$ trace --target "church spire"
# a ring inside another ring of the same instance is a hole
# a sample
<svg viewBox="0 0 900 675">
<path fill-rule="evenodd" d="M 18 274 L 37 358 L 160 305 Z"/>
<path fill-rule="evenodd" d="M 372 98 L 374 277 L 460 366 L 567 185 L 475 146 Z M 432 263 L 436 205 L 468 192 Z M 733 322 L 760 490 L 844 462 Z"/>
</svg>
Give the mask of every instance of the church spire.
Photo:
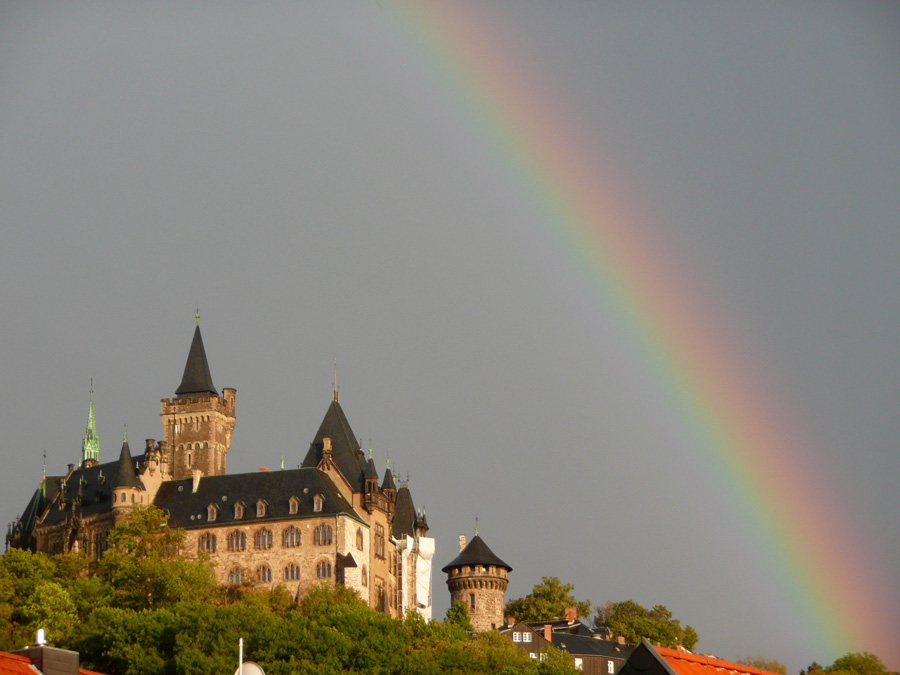
<svg viewBox="0 0 900 675">
<path fill-rule="evenodd" d="M 82 466 L 91 466 L 99 462 L 99 438 L 96 426 L 93 398 L 93 387 L 91 382 L 89 411 L 87 423 L 82 446 Z"/>
<path fill-rule="evenodd" d="M 219 396 L 213 384 L 200 330 L 198 311 L 197 316 L 197 323 L 181 383 L 175 393 L 177 397 L 185 394 L 210 393 Z"/>
</svg>

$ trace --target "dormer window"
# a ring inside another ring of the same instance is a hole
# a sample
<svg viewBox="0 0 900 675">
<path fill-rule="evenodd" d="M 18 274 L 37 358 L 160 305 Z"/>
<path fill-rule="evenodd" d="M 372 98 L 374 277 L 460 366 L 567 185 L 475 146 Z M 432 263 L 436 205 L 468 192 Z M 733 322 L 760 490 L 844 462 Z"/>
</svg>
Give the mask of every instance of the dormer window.
<svg viewBox="0 0 900 675">
<path fill-rule="evenodd" d="M 264 500 L 259 500 L 256 505 L 256 513 L 257 517 L 264 517 L 266 514 L 266 504 Z"/>
<path fill-rule="evenodd" d="M 207 506 L 207 515 L 208 521 L 212 522 L 216 520 L 216 515 L 217 509 L 214 503 Z"/>
<path fill-rule="evenodd" d="M 321 495 L 317 494 L 314 498 L 314 512 L 321 512 L 323 507 L 323 499 Z"/>
<path fill-rule="evenodd" d="M 292 496 L 289 501 L 289 511 L 291 515 L 299 513 L 299 500 L 295 497 Z"/>
<path fill-rule="evenodd" d="M 239 519 L 243 517 L 244 513 L 244 508 L 242 503 L 238 502 L 234 504 L 234 515 L 235 519 Z"/>
</svg>

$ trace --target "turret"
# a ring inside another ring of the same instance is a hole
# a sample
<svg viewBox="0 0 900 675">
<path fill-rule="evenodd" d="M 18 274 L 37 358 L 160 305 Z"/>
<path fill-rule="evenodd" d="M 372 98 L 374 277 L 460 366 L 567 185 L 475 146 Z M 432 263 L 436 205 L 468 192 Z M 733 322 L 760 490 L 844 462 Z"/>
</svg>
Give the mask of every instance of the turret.
<svg viewBox="0 0 900 675">
<path fill-rule="evenodd" d="M 197 323 L 180 386 L 176 389 L 174 398 L 161 400 L 161 417 L 164 427 L 164 440 L 165 454 L 172 459 L 168 464 L 168 472 L 176 479 L 192 476 L 194 470 L 199 470 L 204 475 L 220 475 L 225 473 L 226 458 L 235 424 L 235 389 L 225 388 L 220 396 L 213 384 L 200 330 L 198 313 Z"/>
<path fill-rule="evenodd" d="M 110 484 L 114 509 L 128 507 L 138 504 L 143 503 L 143 486 L 135 471 L 135 464 L 132 458 L 128 442 L 126 425 L 124 438 L 116 468 L 116 474 L 110 477 Z"/>
<path fill-rule="evenodd" d="M 494 629 L 503 624 L 505 593 L 508 582 L 508 574 L 513 569 L 496 556 L 478 535 L 476 527 L 476 536 L 467 544 L 465 535 L 460 536 L 460 554 L 442 569 L 448 576 L 447 582 L 453 603 L 461 603 L 467 608 L 470 620 L 475 630 L 481 632 Z"/>
<path fill-rule="evenodd" d="M 93 396 L 93 387 L 91 383 L 89 410 L 85 433 L 83 439 L 81 468 L 87 468 L 96 465 L 99 461 L 99 436 L 97 431 L 94 411 Z"/>
</svg>

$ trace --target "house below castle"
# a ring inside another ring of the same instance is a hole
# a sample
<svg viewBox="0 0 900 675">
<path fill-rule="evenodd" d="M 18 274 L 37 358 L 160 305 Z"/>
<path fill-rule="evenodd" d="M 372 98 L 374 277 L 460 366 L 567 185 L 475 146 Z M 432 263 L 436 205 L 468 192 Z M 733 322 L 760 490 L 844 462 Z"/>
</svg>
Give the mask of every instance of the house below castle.
<svg viewBox="0 0 900 675">
<path fill-rule="evenodd" d="M 198 322 L 182 378 L 173 398 L 160 401 L 164 440 L 147 439 L 142 455 L 132 456 L 126 433 L 117 461 L 101 463 L 92 391 L 80 465 L 71 464 L 63 475 L 44 476 L 22 515 L 8 527 L 7 545 L 55 555 L 79 551 L 98 559 L 106 548 L 109 531 L 136 505 L 154 505 L 168 513 L 170 525 L 185 529 L 187 552 L 210 554 L 220 584 L 250 583 L 263 587 L 284 586 L 297 598 L 310 583 L 342 584 L 358 591 L 371 607 L 398 617 L 411 610 L 431 618 L 431 570 L 434 547 L 423 512 L 415 510 L 408 482 L 396 481 L 388 464 L 380 480 L 374 461 L 366 457 L 343 412 L 336 387 L 332 399 L 299 469 L 227 475 L 226 460 L 235 423 L 236 390 L 214 388 Z"/>
</svg>

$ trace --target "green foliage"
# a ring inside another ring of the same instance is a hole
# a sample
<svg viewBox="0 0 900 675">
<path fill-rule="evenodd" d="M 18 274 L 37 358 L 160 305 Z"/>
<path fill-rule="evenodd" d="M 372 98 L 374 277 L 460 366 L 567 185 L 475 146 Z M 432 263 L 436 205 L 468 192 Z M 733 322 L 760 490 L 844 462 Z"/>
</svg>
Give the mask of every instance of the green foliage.
<svg viewBox="0 0 900 675">
<path fill-rule="evenodd" d="M 540 582 L 534 586 L 532 592 L 524 597 L 511 600 L 506 603 L 505 610 L 506 616 L 513 616 L 517 621 L 532 622 L 564 617 L 566 608 L 575 607 L 578 616 L 588 616 L 591 610 L 591 600 L 579 601 L 571 594 L 575 586 L 571 584 L 562 584 L 558 578 L 544 576 Z"/>
<path fill-rule="evenodd" d="M 787 675 L 787 666 L 783 663 L 777 660 L 759 656 L 754 656 L 741 659 L 735 662 L 742 664 L 747 665 L 771 672 L 778 673 L 781 675 Z"/>
<path fill-rule="evenodd" d="M 879 657 L 866 651 L 861 653 L 849 653 L 839 658 L 830 666 L 824 667 L 814 662 L 807 668 L 801 671 L 801 675 L 889 675 L 889 671 Z"/>
<path fill-rule="evenodd" d="M 608 629 L 615 636 L 621 636 L 631 643 L 638 643 L 642 636 L 653 642 L 669 647 L 683 646 L 692 651 L 699 639 L 697 632 L 690 626 L 682 627 L 680 623 L 665 606 L 658 605 L 649 610 L 632 600 L 618 602 L 608 602 L 604 605 L 596 607 L 597 615 L 594 621 L 596 627 Z"/>
<path fill-rule="evenodd" d="M 458 601 L 454 601 L 451 606 L 447 611 L 445 621 L 449 626 L 456 626 L 467 632 L 473 632 L 474 628 L 469 618 L 467 607 L 462 603 Z"/>
<path fill-rule="evenodd" d="M 110 547 L 104 554 L 99 565 L 99 574 L 112 588 L 116 606 L 137 609 L 148 609 L 158 605 L 184 601 L 213 599 L 217 589 L 211 566 L 206 558 L 195 559 L 181 556 L 184 539 L 183 531 L 166 527 L 166 515 L 153 506 L 134 507 L 128 517 L 114 528 L 108 539 Z"/>
</svg>

